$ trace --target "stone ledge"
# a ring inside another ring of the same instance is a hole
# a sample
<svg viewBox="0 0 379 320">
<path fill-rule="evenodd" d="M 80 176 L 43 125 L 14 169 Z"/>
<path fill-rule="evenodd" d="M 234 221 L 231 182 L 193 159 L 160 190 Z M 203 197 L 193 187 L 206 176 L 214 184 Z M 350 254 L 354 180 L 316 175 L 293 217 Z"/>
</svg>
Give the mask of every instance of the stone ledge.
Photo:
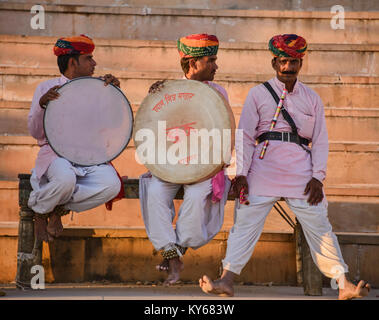
<svg viewBox="0 0 379 320">
<path fill-rule="evenodd" d="M 274 0 L 269 2 L 262 0 L 257 0 L 253 2 L 244 0 L 230 2 L 230 0 L 220 0 L 216 1 L 210 0 L 190 0 L 172 1 L 146 0 L 141 3 L 141 0 L 93 0 L 89 3 L 84 0 L 60 0 L 59 5 L 92 6 L 119 7 L 119 6 L 137 8 L 165 8 L 186 9 L 190 8 L 197 9 L 228 10 L 269 10 L 292 11 L 326 11 L 330 12 L 330 6 L 327 1 L 290 1 Z M 346 12 L 373 11 L 378 11 L 379 7 L 375 0 L 369 0 L 353 2 L 350 0 L 340 0 L 338 3 L 344 7 Z M 51 4 L 58 1 L 50 0 L 39 0 L 37 4 Z M 35 4 L 35 0 L 16 0 L 13 2 Z"/>
<path fill-rule="evenodd" d="M 127 39 L 116 39 L 94 38 L 97 47 L 116 47 L 139 48 L 160 48 L 167 49 L 171 48 L 177 50 L 176 41 L 168 40 L 149 40 Z M 329 52 L 333 51 L 344 52 L 342 51 L 355 52 L 379 52 L 379 44 L 372 43 L 368 44 L 324 43 L 309 43 L 307 51 L 325 51 Z M 0 43 L 24 44 L 47 45 L 53 45 L 56 41 L 56 37 L 40 36 L 10 35 L 4 35 L 0 34 Z M 220 43 L 219 51 L 228 50 L 258 50 L 267 51 L 267 43 L 237 41 L 233 43 L 222 41 Z"/>
<path fill-rule="evenodd" d="M 329 11 L 325 12 L 319 11 L 293 11 L 271 10 L 233 10 L 191 9 L 152 8 L 124 7 L 115 7 L 72 5 L 56 5 L 44 4 L 45 11 L 70 14 L 74 13 L 81 14 L 104 14 L 127 15 L 156 16 L 156 15 L 165 16 L 194 16 L 217 17 L 244 18 L 271 18 L 308 19 L 329 19 L 333 16 Z M 379 12 L 373 12 L 363 11 L 361 12 L 345 12 L 345 20 L 379 20 Z M 0 3 L 0 10 L 26 11 L 30 12 L 31 4 L 17 3 Z"/>
<path fill-rule="evenodd" d="M 325 106 L 324 108 L 326 116 L 331 117 L 343 117 L 366 118 L 379 118 L 379 108 L 369 108 L 359 107 L 355 108 L 349 107 L 343 107 Z M 0 110 L 8 109 L 9 110 L 30 110 L 31 101 L 24 101 L 4 100 L 0 100 Z M 240 115 L 242 111 L 243 105 L 239 104 L 230 104 L 233 110 L 235 115 Z M 131 102 L 131 106 L 134 113 L 140 108 L 140 103 L 135 103 Z"/>
<path fill-rule="evenodd" d="M 366 85 L 379 85 L 379 77 L 367 76 L 339 75 L 334 76 L 314 75 L 300 75 L 299 80 L 305 83 L 343 85 L 349 84 Z M 147 79 L 151 80 L 174 79 L 179 79 L 183 76 L 182 72 L 167 72 L 161 71 L 149 72 L 127 71 L 111 70 L 109 69 L 103 70 L 99 67 L 96 72 L 100 74 L 103 72 L 111 73 L 120 78 L 121 79 Z M 56 67 L 52 68 L 32 68 L 10 67 L 0 66 L 0 75 L 38 76 L 58 77 L 60 74 Z M 256 74 L 254 75 L 242 73 L 236 73 L 232 74 L 228 73 L 218 73 L 214 82 L 221 81 L 248 82 L 262 82 L 272 78 L 274 74 Z"/>
</svg>

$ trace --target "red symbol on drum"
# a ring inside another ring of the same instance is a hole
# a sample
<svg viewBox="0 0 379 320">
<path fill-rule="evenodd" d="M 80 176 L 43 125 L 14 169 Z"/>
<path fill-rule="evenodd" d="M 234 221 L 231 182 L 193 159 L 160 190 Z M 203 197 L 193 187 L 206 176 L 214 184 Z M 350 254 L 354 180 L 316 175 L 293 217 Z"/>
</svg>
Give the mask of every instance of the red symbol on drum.
<svg viewBox="0 0 379 320">
<path fill-rule="evenodd" d="M 159 112 L 164 106 L 170 104 L 168 103 L 174 102 L 176 101 L 176 97 L 178 97 L 178 99 L 187 100 L 189 100 L 196 94 L 192 93 L 180 93 L 176 94 L 165 94 L 165 97 L 158 102 L 153 108 L 152 110 L 156 112 Z M 164 101 L 164 100 L 166 101 L 166 105 Z"/>
<path fill-rule="evenodd" d="M 166 129 L 167 137 L 169 137 L 171 141 L 174 136 L 175 138 L 175 139 L 173 143 L 177 143 L 179 140 L 178 130 L 180 129 L 184 131 L 185 131 L 186 136 L 189 136 L 191 130 L 197 130 L 191 126 L 196 124 L 196 122 L 193 122 L 191 123 L 184 124 L 179 126 Z"/>
<path fill-rule="evenodd" d="M 196 94 L 193 93 L 179 93 L 178 96 L 179 99 L 189 100 L 190 99 Z"/>
<path fill-rule="evenodd" d="M 178 163 L 182 164 L 187 165 L 191 162 L 190 161 L 197 158 L 197 154 L 195 154 L 193 155 L 187 156 L 187 157 L 178 161 Z"/>
<path fill-rule="evenodd" d="M 163 99 L 161 100 L 156 104 L 152 110 L 156 111 L 154 112 L 159 112 L 162 107 L 164 106 L 164 102 Z"/>
<path fill-rule="evenodd" d="M 165 98 L 167 105 L 171 102 L 175 102 L 176 98 L 176 94 L 172 94 L 172 95 L 167 94 L 166 93 Z"/>
</svg>

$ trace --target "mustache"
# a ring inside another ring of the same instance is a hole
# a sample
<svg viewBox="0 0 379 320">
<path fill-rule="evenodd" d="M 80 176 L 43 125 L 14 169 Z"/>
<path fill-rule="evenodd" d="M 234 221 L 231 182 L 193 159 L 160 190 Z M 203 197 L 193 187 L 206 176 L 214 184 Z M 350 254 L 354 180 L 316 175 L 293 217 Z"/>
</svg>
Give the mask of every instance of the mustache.
<svg viewBox="0 0 379 320">
<path fill-rule="evenodd" d="M 286 74 L 290 74 L 288 75 L 296 74 L 296 72 L 292 71 L 284 71 L 281 73 Z"/>
</svg>

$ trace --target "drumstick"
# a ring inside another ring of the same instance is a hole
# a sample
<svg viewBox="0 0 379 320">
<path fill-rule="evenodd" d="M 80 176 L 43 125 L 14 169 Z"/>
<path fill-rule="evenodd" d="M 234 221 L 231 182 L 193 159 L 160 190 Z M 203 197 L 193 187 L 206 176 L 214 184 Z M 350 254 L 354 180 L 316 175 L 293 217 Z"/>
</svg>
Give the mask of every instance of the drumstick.
<svg viewBox="0 0 379 320">
<path fill-rule="evenodd" d="M 285 87 L 280 98 L 275 114 L 272 120 L 271 125 L 269 131 L 271 132 L 274 128 L 276 124 L 277 120 L 285 98 L 287 93 L 287 89 L 286 91 Z M 263 159 L 268 145 L 269 144 L 269 140 L 265 140 L 263 147 L 260 154 L 259 159 Z"/>
</svg>

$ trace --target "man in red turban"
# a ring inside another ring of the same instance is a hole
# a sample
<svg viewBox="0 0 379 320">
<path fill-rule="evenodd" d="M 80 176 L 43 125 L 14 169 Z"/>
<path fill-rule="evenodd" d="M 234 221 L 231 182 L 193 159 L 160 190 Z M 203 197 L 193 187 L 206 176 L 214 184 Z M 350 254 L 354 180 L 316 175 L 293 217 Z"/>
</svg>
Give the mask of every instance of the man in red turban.
<svg viewBox="0 0 379 320">
<path fill-rule="evenodd" d="M 45 81 L 39 84 L 35 91 L 28 119 L 28 127 L 32 136 L 37 139 L 40 149 L 32 172 L 31 183 L 33 190 L 30 195 L 28 205 L 36 214 L 35 221 L 35 232 L 37 239 L 45 241 L 53 240 L 64 230 L 61 221 L 61 215 L 66 214 L 70 211 L 79 212 L 93 208 L 103 203 L 109 202 L 117 196 L 122 188 L 118 174 L 110 163 L 97 166 L 83 168 L 72 164 L 67 160 L 58 156 L 51 148 L 46 138 L 43 127 L 44 113 L 48 102 L 59 98 L 59 94 L 56 90 L 65 83 L 75 78 L 93 75 L 96 64 L 92 54 L 95 46 L 91 38 L 83 35 L 58 39 L 53 50 L 56 57 L 61 76 L 56 78 Z M 106 84 L 120 85 L 119 80 L 110 73 L 102 77 Z"/>
<path fill-rule="evenodd" d="M 347 279 L 348 267 L 344 261 L 337 238 L 328 219 L 327 201 L 323 191 L 323 182 L 326 176 L 328 153 L 328 137 L 323 104 L 318 94 L 297 79 L 307 47 L 305 39 L 294 34 L 275 35 L 269 42 L 269 48 L 274 56 L 271 63 L 276 73 L 275 77 L 260 85 L 251 88 L 245 101 L 238 128 L 243 131 L 243 138 L 236 141 L 237 175 L 232 189 L 237 196 L 242 192 L 249 200 L 236 202 L 234 225 L 229 234 L 225 258 L 222 260 L 223 272 L 219 280 L 212 281 L 206 274 L 198 281 L 203 292 L 230 296 L 234 295 L 233 283 L 235 275 L 239 275 L 251 257 L 263 229 L 266 217 L 275 203 L 283 197 L 302 227 L 315 264 L 326 277 L 335 279 L 339 285 L 339 299 L 361 298 L 369 293 L 370 286 L 364 279 L 355 285 Z M 279 116 L 273 118 L 276 108 L 280 108 Z"/>
<path fill-rule="evenodd" d="M 277 35 L 271 38 L 269 42 L 269 49 L 275 57 L 289 57 L 301 59 L 303 58 L 305 54 L 307 49 L 307 45 L 306 40 L 302 37 L 295 34 L 284 34 L 282 35 Z"/>
</svg>

